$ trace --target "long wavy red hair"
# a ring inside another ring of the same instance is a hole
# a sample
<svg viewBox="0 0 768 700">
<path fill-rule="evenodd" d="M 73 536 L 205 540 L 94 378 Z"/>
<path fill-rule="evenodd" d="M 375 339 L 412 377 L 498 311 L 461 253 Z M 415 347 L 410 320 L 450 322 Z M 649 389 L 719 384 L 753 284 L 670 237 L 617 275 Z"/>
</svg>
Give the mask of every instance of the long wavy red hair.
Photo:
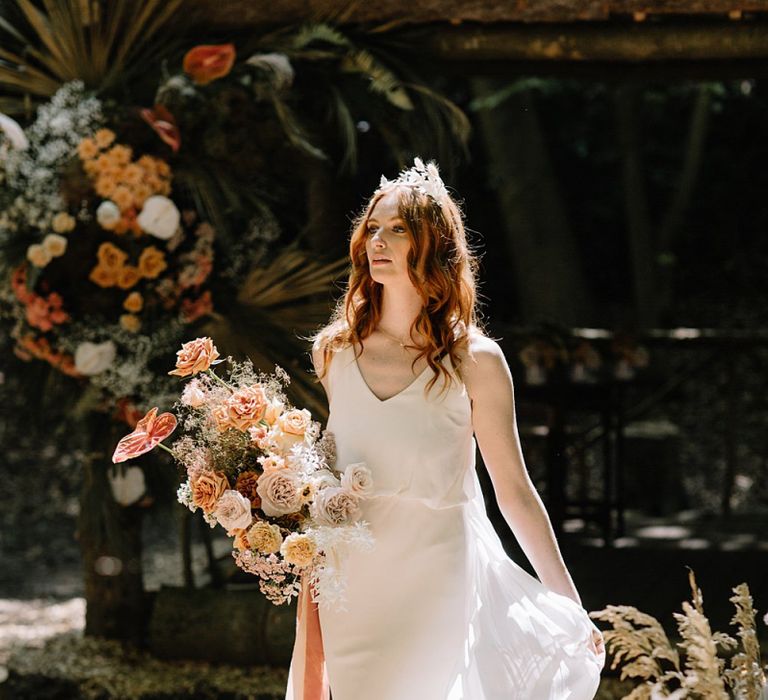
<svg viewBox="0 0 768 700">
<path fill-rule="evenodd" d="M 461 380 L 459 346 L 469 347 L 469 332 L 484 334 L 478 309 L 477 282 L 479 259 L 467 241 L 462 209 L 449 195 L 444 195 L 440 205 L 415 187 L 401 184 L 396 186 L 399 214 L 405 223 L 411 246 L 407 256 L 409 277 L 421 296 L 424 305 L 411 327 L 427 340 L 424 346 L 408 346 L 422 350 L 414 359 L 413 365 L 424 355 L 435 373 L 425 389 L 428 393 L 442 373 L 450 383 L 450 372 L 434 358 L 449 355 Z M 323 351 L 323 363 L 317 382 L 327 374 L 333 352 L 352 345 L 359 345 L 362 353 L 362 341 L 374 331 L 381 317 L 383 286 L 371 278 L 365 245 L 368 220 L 374 207 L 385 193 L 376 192 L 353 222 L 349 245 L 350 269 L 346 292 L 339 299 L 329 322 L 308 339 Z"/>
</svg>

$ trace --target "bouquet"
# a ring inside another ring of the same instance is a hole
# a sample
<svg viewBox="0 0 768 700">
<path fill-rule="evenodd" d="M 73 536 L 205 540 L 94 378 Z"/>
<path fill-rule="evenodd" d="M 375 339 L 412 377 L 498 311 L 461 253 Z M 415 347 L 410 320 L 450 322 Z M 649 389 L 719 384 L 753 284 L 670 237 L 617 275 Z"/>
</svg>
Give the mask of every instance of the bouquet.
<svg viewBox="0 0 768 700">
<path fill-rule="evenodd" d="M 349 548 L 369 549 L 374 544 L 366 522 L 361 520 L 360 500 L 371 496 L 373 485 L 370 471 L 363 462 L 346 465 L 342 472 L 335 468 L 335 446 L 332 433 L 322 431 L 308 410 L 290 406 L 282 389 L 291 379 L 279 366 L 273 375 L 257 372 L 249 361 L 239 363 L 227 358 L 230 368 L 228 376 L 218 376 L 213 367 L 223 361 L 210 338 L 204 337 L 185 343 L 177 353 L 176 367 L 168 373 L 188 380 L 173 413 L 159 413 L 153 407 L 118 444 L 111 461 L 124 462 L 158 447 L 167 450 L 183 468 L 187 477 L 178 490 L 178 501 L 194 512 L 200 509 L 211 527 L 222 526 L 233 540 L 233 557 L 240 568 L 259 577 L 260 590 L 276 605 L 298 596 L 304 583 L 311 585 L 313 603 L 342 607 L 345 585 L 340 562 Z M 162 443 L 180 424 L 182 434 L 170 448 Z"/>
</svg>

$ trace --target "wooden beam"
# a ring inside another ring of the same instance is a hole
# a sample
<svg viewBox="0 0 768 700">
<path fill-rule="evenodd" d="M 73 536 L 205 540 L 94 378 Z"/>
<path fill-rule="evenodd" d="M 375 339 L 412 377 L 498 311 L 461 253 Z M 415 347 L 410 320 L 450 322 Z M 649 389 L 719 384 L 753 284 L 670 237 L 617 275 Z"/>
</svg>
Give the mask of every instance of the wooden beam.
<svg viewBox="0 0 768 700">
<path fill-rule="evenodd" d="M 622 16 L 640 19 L 653 15 L 722 16 L 740 17 L 749 13 L 768 13 L 767 0 L 623 0 L 523 0 L 496 2 L 480 0 L 421 0 L 417 3 L 412 0 L 378 0 L 374 2 L 362 2 L 350 0 L 282 0 L 268 3 L 263 0 L 196 0 L 194 9 L 199 9 L 210 24 L 220 27 L 233 27 L 275 25 L 328 19 L 347 24 L 389 24 L 398 25 L 443 22 L 459 23 L 466 22 L 494 23 L 499 22 L 544 22 L 548 23 L 604 21 Z M 730 15 L 736 10 L 739 15 Z"/>
<path fill-rule="evenodd" d="M 531 61 L 560 62 L 623 61 L 633 63 L 666 61 L 729 60 L 760 60 L 768 58 L 768 25 L 760 23 L 751 24 L 711 23 L 657 24 L 638 23 L 622 25 L 615 24 L 551 26 L 496 25 L 483 27 L 457 26 L 426 32 L 421 28 L 418 36 L 419 48 L 434 58 L 448 62 L 471 61 Z M 402 37 L 407 38 L 408 30 L 402 30 Z"/>
</svg>

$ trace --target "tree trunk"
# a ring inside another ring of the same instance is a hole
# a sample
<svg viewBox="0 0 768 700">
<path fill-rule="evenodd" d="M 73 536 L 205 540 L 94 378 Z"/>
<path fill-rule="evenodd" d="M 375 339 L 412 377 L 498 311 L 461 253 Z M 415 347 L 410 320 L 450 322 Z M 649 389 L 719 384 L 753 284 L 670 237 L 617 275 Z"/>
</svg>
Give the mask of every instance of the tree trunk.
<svg viewBox="0 0 768 700">
<path fill-rule="evenodd" d="M 519 316 L 523 322 L 531 323 L 545 321 L 574 325 L 594 322 L 591 300 L 580 261 L 578 247 L 563 204 L 549 158 L 538 118 L 534 96 L 529 90 L 522 90 L 504 102 L 501 107 L 478 111 L 479 131 L 484 142 L 491 174 L 497 193 L 501 216 L 501 231 L 513 272 L 509 282 L 515 286 L 520 305 Z M 477 78 L 473 82 L 473 91 L 478 97 L 499 88 L 493 80 Z"/>
<path fill-rule="evenodd" d="M 92 424 L 91 443 L 96 448 L 86 457 L 80 502 L 79 537 L 83 563 L 86 604 L 86 634 L 142 644 L 146 620 L 142 571 L 141 508 L 136 506 L 122 507 L 113 499 L 108 477 L 111 455 L 118 438 L 117 431 L 107 416 L 98 415 L 91 418 Z"/>
</svg>

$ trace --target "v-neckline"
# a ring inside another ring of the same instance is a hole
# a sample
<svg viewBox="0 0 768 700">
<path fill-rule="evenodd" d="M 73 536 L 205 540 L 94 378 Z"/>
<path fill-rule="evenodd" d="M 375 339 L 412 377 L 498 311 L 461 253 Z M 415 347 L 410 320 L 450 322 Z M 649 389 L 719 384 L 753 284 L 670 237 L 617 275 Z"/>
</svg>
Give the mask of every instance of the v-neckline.
<svg viewBox="0 0 768 700">
<path fill-rule="evenodd" d="M 350 346 L 352 353 L 352 363 L 354 366 L 357 374 L 368 394 L 380 404 L 385 404 L 407 392 L 410 389 L 417 383 L 430 367 L 428 363 L 421 372 L 406 386 L 395 394 L 387 398 L 383 399 L 379 398 L 373 391 L 365 379 L 359 366 L 354 351 L 354 347 Z"/>
</svg>

